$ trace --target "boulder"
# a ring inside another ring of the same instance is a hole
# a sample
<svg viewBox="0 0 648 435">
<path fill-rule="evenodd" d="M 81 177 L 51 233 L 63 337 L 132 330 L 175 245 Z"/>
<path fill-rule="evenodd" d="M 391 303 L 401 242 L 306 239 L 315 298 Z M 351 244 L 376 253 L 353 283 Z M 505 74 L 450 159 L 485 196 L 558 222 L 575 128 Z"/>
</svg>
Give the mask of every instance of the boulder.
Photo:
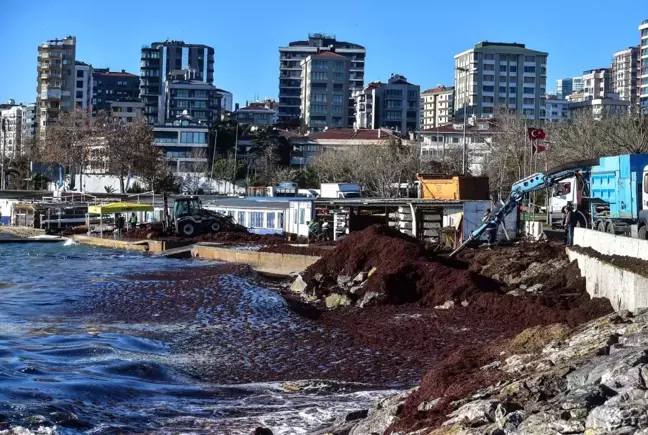
<svg viewBox="0 0 648 435">
<path fill-rule="evenodd" d="M 496 415 L 497 423 L 498 427 L 506 433 L 511 433 L 515 432 L 520 424 L 524 421 L 526 417 L 526 413 L 523 411 L 514 411 L 512 412 L 501 416 Z"/>
<path fill-rule="evenodd" d="M 393 423 L 402 410 L 405 400 L 416 389 L 411 389 L 392 396 L 387 397 L 378 401 L 369 411 L 367 417 L 351 429 L 349 435 L 366 435 L 375 433 L 379 434 L 383 434 Z"/>
<path fill-rule="evenodd" d="M 368 410 L 364 409 L 365 410 L 361 410 L 353 411 L 349 413 L 345 416 L 345 422 L 348 422 L 362 419 L 366 418 L 368 414 Z"/>
<path fill-rule="evenodd" d="M 585 430 L 592 434 L 608 434 L 612 430 L 620 429 L 624 427 L 633 427 L 637 429 L 648 428 L 648 401 L 643 400 L 614 405 L 605 404 L 591 410 L 586 420 Z"/>
<path fill-rule="evenodd" d="M 450 414 L 449 415 L 450 419 L 444 422 L 442 426 L 450 426 L 459 424 L 465 426 L 479 426 L 495 422 L 495 415 L 499 402 L 494 400 L 477 400 L 464 405 Z"/>
<path fill-rule="evenodd" d="M 554 415 L 544 412 L 538 412 L 540 413 L 533 414 L 527 417 L 517 428 L 517 432 L 513 432 L 520 435 L 560 435 L 560 432 L 553 428 L 552 424 L 558 420 Z"/>
<path fill-rule="evenodd" d="M 444 303 L 444 304 L 433 307 L 436 309 L 441 309 L 445 310 L 446 309 L 450 309 L 454 307 L 455 305 L 454 301 L 450 300 L 449 300 Z"/>
<path fill-rule="evenodd" d="M 301 275 L 298 275 L 294 282 L 290 285 L 290 290 L 295 293 L 302 293 L 306 290 L 307 286 L 306 282 L 303 279 Z"/>
<path fill-rule="evenodd" d="M 360 272 L 354 277 L 352 281 L 355 283 L 361 283 L 366 280 L 367 277 L 365 272 Z"/>
<path fill-rule="evenodd" d="M 602 405 L 610 397 L 616 395 L 615 391 L 604 385 L 600 384 L 598 385 L 590 384 L 570 391 L 561 397 L 559 396 L 555 401 L 560 404 L 561 408 L 568 411 L 573 409 L 582 408 L 590 409 L 596 406 Z"/>
<path fill-rule="evenodd" d="M 262 427 L 257 427 L 253 433 L 251 434 L 254 435 L 273 435 L 273 433 L 270 429 Z"/>
<path fill-rule="evenodd" d="M 420 403 L 418 407 L 418 410 L 422 412 L 428 411 L 432 409 L 440 402 L 439 398 L 428 401 L 425 401 Z"/>
<path fill-rule="evenodd" d="M 624 387 L 643 387 L 642 369 L 648 361 L 648 352 L 634 348 L 620 350 L 613 355 L 593 358 L 590 362 L 567 376 L 569 390 L 588 384 L 602 383 L 613 389 Z"/>
<path fill-rule="evenodd" d="M 544 285 L 539 283 L 527 288 L 526 291 L 526 292 L 531 293 L 536 293 L 540 291 L 544 286 L 542 286 Z"/>
<path fill-rule="evenodd" d="M 348 285 L 352 282 L 352 280 L 350 276 L 343 275 L 339 275 L 336 280 L 337 284 L 340 288 L 342 288 Z"/>
<path fill-rule="evenodd" d="M 338 294 L 332 294 L 327 296 L 325 300 L 326 307 L 330 309 L 347 306 L 351 305 L 351 300 L 347 296 Z"/>
<path fill-rule="evenodd" d="M 352 286 L 349 290 L 349 294 L 350 293 L 354 295 L 361 296 L 365 294 L 365 289 L 367 281 L 364 281 L 357 285 Z"/>
</svg>

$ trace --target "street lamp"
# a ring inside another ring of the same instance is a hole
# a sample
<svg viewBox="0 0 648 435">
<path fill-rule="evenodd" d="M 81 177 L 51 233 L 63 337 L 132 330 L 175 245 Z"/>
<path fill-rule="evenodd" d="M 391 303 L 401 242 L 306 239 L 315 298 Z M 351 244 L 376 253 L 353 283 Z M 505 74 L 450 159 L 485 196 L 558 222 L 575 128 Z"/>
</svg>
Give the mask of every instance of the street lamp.
<svg viewBox="0 0 648 435">
<path fill-rule="evenodd" d="M 465 67 L 459 67 L 459 66 L 455 69 L 464 73 L 465 74 L 464 83 L 463 111 L 463 144 L 462 167 L 462 171 L 465 176 L 466 172 L 466 165 L 467 145 L 466 141 L 467 115 L 466 110 L 467 106 L 468 80 L 469 72 L 476 70 Z"/>
</svg>

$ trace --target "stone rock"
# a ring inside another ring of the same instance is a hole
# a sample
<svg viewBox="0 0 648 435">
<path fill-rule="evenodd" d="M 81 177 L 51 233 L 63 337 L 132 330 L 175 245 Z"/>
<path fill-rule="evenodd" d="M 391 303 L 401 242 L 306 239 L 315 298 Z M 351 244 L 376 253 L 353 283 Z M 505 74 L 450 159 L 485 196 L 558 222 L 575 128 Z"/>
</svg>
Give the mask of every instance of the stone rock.
<svg viewBox="0 0 648 435">
<path fill-rule="evenodd" d="M 461 306 L 464 307 L 465 307 L 469 306 L 469 302 L 466 300 L 465 300 L 461 302 Z"/>
<path fill-rule="evenodd" d="M 628 426 L 639 428 L 648 428 L 648 401 L 643 400 L 614 405 L 605 404 L 591 410 L 586 420 L 586 430 L 591 430 L 593 434 L 605 433 Z"/>
<path fill-rule="evenodd" d="M 568 420 L 558 419 L 549 425 L 550 428 L 557 431 L 562 434 L 566 434 L 581 433 L 585 430 L 585 423 L 581 420 Z"/>
<path fill-rule="evenodd" d="M 351 304 L 351 300 L 347 296 L 343 295 L 336 294 L 332 294 L 326 297 L 325 302 L 327 308 L 332 309 L 340 307 L 348 306 Z"/>
<path fill-rule="evenodd" d="M 608 405 L 621 405 L 625 403 L 631 402 L 648 400 L 648 390 L 637 388 L 628 388 L 619 390 L 615 396 L 609 399 L 606 403 Z"/>
<path fill-rule="evenodd" d="M 378 401 L 369 411 L 367 417 L 352 428 L 349 435 L 366 435 L 375 433 L 380 434 L 384 433 L 388 427 L 392 424 L 400 413 L 406 399 L 415 389 L 411 389 L 392 396 L 387 397 Z"/>
<path fill-rule="evenodd" d="M 518 287 L 522 290 L 527 290 L 527 285 L 523 284 L 522 284 Z"/>
<path fill-rule="evenodd" d="M 355 283 L 360 283 L 366 280 L 366 273 L 364 272 L 360 272 L 354 277 L 352 281 Z"/>
<path fill-rule="evenodd" d="M 522 296 L 526 294 L 524 290 L 520 289 L 515 289 L 508 292 L 507 291 L 507 295 L 515 296 L 517 297 Z"/>
<path fill-rule="evenodd" d="M 418 411 L 422 411 L 423 412 L 428 411 L 432 409 L 440 402 L 440 398 L 438 398 L 433 400 L 420 403 L 418 407 Z"/>
<path fill-rule="evenodd" d="M 303 279 L 301 275 L 298 275 L 294 282 L 290 285 L 290 290 L 295 293 L 302 293 L 306 290 L 307 286 L 306 282 Z"/>
<path fill-rule="evenodd" d="M 449 415 L 450 419 L 444 422 L 442 426 L 451 426 L 456 424 L 460 424 L 466 426 L 479 426 L 495 422 L 495 412 L 500 402 L 493 400 L 478 400 L 476 401 L 467 403 L 456 410 Z"/>
<path fill-rule="evenodd" d="M 358 420 L 366 418 L 368 414 L 368 410 L 364 409 L 366 410 L 359 410 L 348 413 L 345 417 L 344 421 L 347 422 Z"/>
<path fill-rule="evenodd" d="M 444 303 L 444 304 L 433 307 L 436 309 L 450 309 L 454 307 L 455 305 L 454 301 L 450 300 L 449 300 Z"/>
<path fill-rule="evenodd" d="M 349 293 L 356 295 L 360 295 L 358 296 L 364 295 L 367 281 L 363 281 L 365 282 L 362 282 L 358 285 L 353 286 L 349 289 Z"/>
<path fill-rule="evenodd" d="M 352 281 L 350 276 L 342 275 L 338 275 L 337 280 L 337 285 L 341 288 L 342 288 L 350 284 Z"/>
<path fill-rule="evenodd" d="M 556 422 L 557 418 L 551 414 L 544 412 L 538 412 L 540 413 L 533 414 L 527 417 L 517 428 L 517 432 L 513 432 L 519 435 L 560 435 L 560 432 L 550 426 Z"/>
<path fill-rule="evenodd" d="M 603 384 L 596 385 L 590 384 L 570 391 L 565 395 L 556 399 L 557 403 L 559 403 L 562 409 L 567 411 L 572 409 L 583 408 L 590 409 L 596 406 L 602 405 L 610 397 L 616 395 L 616 392 Z"/>
<path fill-rule="evenodd" d="M 500 416 L 496 416 L 498 427 L 507 433 L 515 432 L 520 424 L 524 421 L 526 417 L 526 412 L 519 410 L 521 411 L 514 411 L 504 415 Z"/>
<path fill-rule="evenodd" d="M 316 273 L 314 276 L 314 280 L 317 282 L 321 283 L 324 277 L 325 276 L 321 273 Z"/>
<path fill-rule="evenodd" d="M 588 384 L 602 383 L 613 389 L 624 387 L 641 387 L 643 383 L 641 375 L 643 366 L 648 362 L 648 352 L 634 348 L 628 348 L 617 352 L 613 355 L 593 358 L 590 362 L 567 376 L 569 390 Z"/>
<path fill-rule="evenodd" d="M 536 293 L 540 291 L 544 286 L 542 286 L 544 285 L 539 283 L 527 288 L 526 291 L 529 293 Z"/>
<path fill-rule="evenodd" d="M 358 304 L 359 307 L 362 308 L 369 306 L 375 306 L 379 304 L 383 297 L 384 296 L 379 293 L 375 292 L 367 292 L 364 296 L 363 298 Z"/>
</svg>

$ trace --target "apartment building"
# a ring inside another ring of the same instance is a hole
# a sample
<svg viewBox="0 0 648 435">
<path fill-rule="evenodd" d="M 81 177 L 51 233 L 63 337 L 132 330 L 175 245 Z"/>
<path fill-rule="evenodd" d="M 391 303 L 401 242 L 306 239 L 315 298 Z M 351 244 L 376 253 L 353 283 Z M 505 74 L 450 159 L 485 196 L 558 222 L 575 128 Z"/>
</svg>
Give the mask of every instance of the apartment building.
<svg viewBox="0 0 648 435">
<path fill-rule="evenodd" d="M 139 85 L 140 83 L 138 75 L 127 72 L 123 69 L 120 71 L 112 71 L 108 68 L 97 68 L 93 70 L 92 107 L 94 117 L 100 111 L 107 111 L 111 110 L 112 102 L 124 99 L 139 99 Z"/>
<path fill-rule="evenodd" d="M 640 36 L 640 68 L 639 74 L 640 102 L 641 112 L 648 115 L 648 20 L 646 20 L 639 26 Z"/>
<path fill-rule="evenodd" d="M 227 113 L 231 113 L 233 110 L 233 94 L 230 92 L 222 89 L 216 88 L 217 92 L 221 95 L 221 110 L 222 114 Z"/>
<path fill-rule="evenodd" d="M 439 85 L 435 88 L 425 90 L 421 95 L 421 129 L 429 129 L 446 124 L 451 123 L 454 117 L 454 86 L 447 87 Z"/>
<path fill-rule="evenodd" d="M 420 128 L 420 86 L 409 83 L 404 75 L 392 74 L 387 83 L 373 82 L 362 90 L 354 92 L 356 120 L 355 124 L 356 128 L 371 129 L 385 128 L 402 133 L 415 132 Z"/>
<path fill-rule="evenodd" d="M 76 39 L 73 35 L 62 39 L 49 40 L 38 47 L 37 84 L 37 101 L 36 124 L 38 134 L 44 137 L 47 126 L 54 123 L 60 112 L 73 110 L 75 105 L 75 84 Z"/>
<path fill-rule="evenodd" d="M 131 123 L 136 119 L 144 117 L 144 103 L 138 99 L 130 98 L 122 98 L 111 102 L 110 112 L 113 119 L 119 120 L 123 123 Z"/>
<path fill-rule="evenodd" d="M 154 145 L 161 148 L 167 161 L 167 170 L 172 173 L 180 175 L 187 174 L 203 175 L 209 164 L 209 129 L 206 124 L 198 122 L 186 114 L 168 120 L 162 125 L 155 125 L 154 130 Z"/>
<path fill-rule="evenodd" d="M 302 69 L 301 78 L 300 111 L 301 115 L 300 122 L 302 132 L 318 132 L 330 127 L 346 127 L 348 121 L 349 105 L 349 78 L 351 61 L 346 57 L 329 50 L 325 50 L 307 57 L 299 63 Z"/>
<path fill-rule="evenodd" d="M 468 116 L 475 116 L 479 118 L 493 117 L 498 109 L 507 110 L 525 116 L 529 119 L 545 119 L 545 107 L 547 64 L 548 53 L 529 49 L 524 44 L 492 42 L 483 41 L 470 49 L 455 55 L 455 92 L 454 111 L 456 120 L 463 120 L 465 111 Z"/>
<path fill-rule="evenodd" d="M 620 100 L 630 101 L 632 107 L 637 107 L 639 103 L 639 82 L 638 75 L 639 47 L 630 47 L 626 49 L 619 51 L 614 54 L 611 72 L 611 92 L 619 95 Z"/>
<path fill-rule="evenodd" d="M 581 115 L 590 116 L 598 120 L 607 117 L 620 116 L 629 113 L 630 107 L 630 102 L 614 98 L 591 98 L 588 93 L 585 98 L 580 100 L 570 101 L 569 106 L 570 117 Z"/>
<path fill-rule="evenodd" d="M 0 105 L 0 148 L 3 152 L 2 157 L 14 159 L 22 154 L 22 128 L 23 106 L 15 104 L 15 101 L 11 100 L 5 105 Z"/>
<path fill-rule="evenodd" d="M 172 41 L 168 40 L 163 42 L 154 42 L 148 47 L 143 47 L 141 51 L 140 98 L 145 104 L 145 112 L 150 123 L 165 124 L 165 82 L 168 74 L 182 70 L 191 70 L 195 71 L 193 80 L 213 84 L 214 78 L 214 48 L 205 45 L 195 44 L 188 44 L 183 41 Z"/>
<path fill-rule="evenodd" d="M 277 120 L 277 111 L 272 109 L 262 102 L 260 103 L 251 103 L 244 107 L 238 109 L 233 113 L 233 117 L 238 123 L 247 124 L 254 126 L 270 126 L 276 124 Z"/>
<path fill-rule="evenodd" d="M 75 63 L 75 105 L 76 107 L 86 111 L 92 111 L 93 83 L 93 67 L 85 62 L 77 61 Z"/>
<path fill-rule="evenodd" d="M 26 141 L 35 137 L 36 133 L 36 112 L 37 112 L 35 103 L 31 103 L 23 106 L 22 115 L 22 135 L 23 145 Z"/>
<path fill-rule="evenodd" d="M 364 78 L 366 49 L 362 46 L 351 42 L 338 41 L 335 36 L 318 33 L 311 33 L 307 40 L 290 42 L 288 46 L 279 48 L 279 99 L 278 114 L 279 122 L 285 122 L 300 119 L 302 106 L 301 97 L 302 80 L 301 73 L 301 62 L 309 56 L 325 51 L 332 51 L 347 58 L 349 62 L 348 86 L 349 92 L 346 98 L 350 100 L 347 104 L 348 111 L 345 126 L 351 127 L 355 121 L 352 92 L 360 90 L 364 87 Z"/>
<path fill-rule="evenodd" d="M 599 68 L 601 69 L 596 69 L 584 71 L 582 77 L 584 86 L 582 91 L 586 96 L 590 96 L 592 98 L 607 98 L 608 94 L 612 93 L 611 80 L 611 68 Z"/>
<path fill-rule="evenodd" d="M 210 124 L 213 121 L 220 119 L 220 115 L 221 95 L 214 86 L 208 83 L 198 80 L 195 70 L 189 69 L 168 74 L 165 82 L 164 99 L 164 110 L 163 115 L 164 119 L 172 119 L 182 115 L 187 115 L 197 122 Z"/>
<path fill-rule="evenodd" d="M 557 96 L 547 96 L 546 101 L 546 120 L 556 122 L 564 121 L 570 119 L 570 112 L 569 107 L 570 101 L 562 99 Z"/>
</svg>

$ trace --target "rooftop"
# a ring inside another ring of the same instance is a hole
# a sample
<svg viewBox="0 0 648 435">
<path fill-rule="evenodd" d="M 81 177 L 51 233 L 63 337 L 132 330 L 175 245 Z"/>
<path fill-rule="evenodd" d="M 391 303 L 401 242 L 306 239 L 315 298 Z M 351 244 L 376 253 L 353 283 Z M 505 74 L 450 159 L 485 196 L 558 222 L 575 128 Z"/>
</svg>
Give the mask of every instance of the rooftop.
<svg viewBox="0 0 648 435">
<path fill-rule="evenodd" d="M 241 111 L 245 110 L 250 111 L 257 111 L 272 112 L 276 112 L 273 110 L 265 107 L 261 105 L 249 105 L 238 109 L 237 111 Z"/>
<path fill-rule="evenodd" d="M 310 138 L 314 140 L 386 140 L 390 138 L 399 138 L 395 133 L 388 129 L 364 129 L 342 128 L 335 128 L 333 129 L 329 129 L 323 132 L 311 134 Z"/>
<path fill-rule="evenodd" d="M 339 57 L 345 57 L 331 51 L 323 51 L 317 53 L 318 56 L 322 56 Z"/>
<path fill-rule="evenodd" d="M 497 122 L 490 118 L 489 120 L 477 120 L 476 124 L 472 125 L 468 124 L 466 127 L 466 132 L 481 134 L 485 134 L 492 133 L 495 129 L 495 123 Z M 450 123 L 448 124 L 442 125 L 436 128 L 421 130 L 421 133 L 446 133 L 463 134 L 463 124 L 458 124 Z M 489 128 L 485 129 L 480 129 L 478 124 L 487 124 Z M 456 124 L 459 128 L 454 128 Z"/>
<path fill-rule="evenodd" d="M 94 72 L 95 75 L 109 76 L 116 77 L 135 77 L 133 78 L 139 77 L 138 75 L 126 72 L 123 68 L 120 72 L 111 72 L 109 68 L 105 68 L 107 69 L 95 69 Z"/>
<path fill-rule="evenodd" d="M 428 89 L 422 92 L 422 94 L 438 93 L 452 91 L 454 90 L 454 86 L 448 86 L 450 87 L 442 86 L 436 86 L 438 87 Z"/>
</svg>

